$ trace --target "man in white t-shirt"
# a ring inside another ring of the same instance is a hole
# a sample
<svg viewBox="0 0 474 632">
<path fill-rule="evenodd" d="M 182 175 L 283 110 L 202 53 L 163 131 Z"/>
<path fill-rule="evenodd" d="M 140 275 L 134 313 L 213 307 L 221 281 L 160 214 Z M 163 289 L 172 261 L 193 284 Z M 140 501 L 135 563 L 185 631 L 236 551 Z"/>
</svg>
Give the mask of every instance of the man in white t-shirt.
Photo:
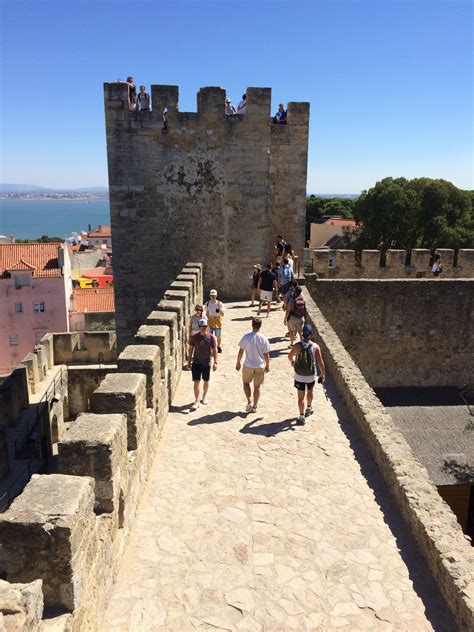
<svg viewBox="0 0 474 632">
<path fill-rule="evenodd" d="M 262 321 L 260 318 L 252 318 L 252 332 L 245 334 L 239 342 L 239 350 L 237 358 L 236 367 L 237 372 L 241 369 L 241 363 L 244 351 L 246 355 L 242 372 L 243 388 L 247 401 L 246 412 L 256 412 L 260 393 L 260 388 L 264 380 L 264 376 L 270 369 L 270 345 L 268 339 L 259 331 L 261 327 Z M 251 401 L 252 395 L 251 386 L 252 380 L 254 385 L 253 398 L 253 405 Z"/>
</svg>

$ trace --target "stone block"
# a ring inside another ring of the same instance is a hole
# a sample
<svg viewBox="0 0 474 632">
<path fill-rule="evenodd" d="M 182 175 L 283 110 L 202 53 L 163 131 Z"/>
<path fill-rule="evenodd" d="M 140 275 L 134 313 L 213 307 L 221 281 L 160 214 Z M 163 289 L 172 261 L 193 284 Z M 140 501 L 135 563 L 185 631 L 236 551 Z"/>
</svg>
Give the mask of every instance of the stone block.
<svg viewBox="0 0 474 632">
<path fill-rule="evenodd" d="M 33 353 L 37 356 L 38 376 L 40 382 L 44 380 L 45 377 L 48 370 L 47 357 L 45 349 L 42 345 L 35 345 Z"/>
<path fill-rule="evenodd" d="M 14 370 L 0 385 L 0 425 L 14 425 L 22 408 L 27 406 L 29 402 L 27 368 L 23 366 Z"/>
<path fill-rule="evenodd" d="M 165 292 L 165 298 L 160 301 L 157 306 L 157 310 L 169 311 L 173 311 L 177 313 L 178 317 L 178 324 L 181 329 L 187 327 L 187 320 L 192 310 L 193 312 L 194 305 L 191 305 L 189 298 L 189 293 L 185 290 L 178 290 L 170 289 Z"/>
<path fill-rule="evenodd" d="M 177 275 L 176 280 L 169 286 L 172 287 L 177 288 L 179 283 L 190 283 L 192 284 L 190 288 L 191 300 L 195 302 L 197 301 L 198 290 L 197 286 L 196 277 L 191 274 L 186 274 L 180 273 L 182 274 Z"/>
<path fill-rule="evenodd" d="M 427 276 L 430 272 L 430 268 L 429 266 L 430 262 L 431 254 L 429 249 L 411 249 L 410 267 L 414 270 L 415 275 L 419 278 Z"/>
<path fill-rule="evenodd" d="M 147 408 L 151 408 L 157 413 L 159 405 L 159 394 L 161 379 L 161 353 L 160 348 L 156 345 L 130 345 L 126 347 L 119 356 L 117 363 L 119 373 L 143 373 L 146 377 Z"/>
<path fill-rule="evenodd" d="M 364 277 L 369 277 L 375 278 L 380 277 L 381 272 L 380 263 L 380 258 L 381 254 L 379 250 L 362 250 L 361 257 L 361 272 Z"/>
<path fill-rule="evenodd" d="M 176 380 L 175 361 L 170 352 L 170 333 L 168 327 L 161 325 L 142 325 L 139 329 L 135 337 L 136 344 L 156 345 L 160 347 L 162 361 L 161 364 L 161 377 L 167 385 L 169 393 L 169 400 L 171 403 L 176 384 Z"/>
<path fill-rule="evenodd" d="M 220 119 L 224 120 L 225 116 L 225 106 L 226 90 L 220 87 L 206 87 L 200 89 L 197 96 L 197 112 L 212 119 Z"/>
<path fill-rule="evenodd" d="M 16 498 L 8 510 L 0 516 L 0 539 L 2 543 L 0 561 L 9 582 L 29 583 L 39 578 L 43 579 L 43 592 L 45 606 L 71 612 L 80 605 L 83 588 L 92 565 L 95 544 L 94 531 L 96 518 L 93 512 L 94 500 L 94 483 L 93 478 L 50 474 L 33 476 L 21 495 Z"/>
<path fill-rule="evenodd" d="M 127 465 L 127 418 L 125 414 L 110 414 L 104 415 L 89 413 L 82 413 L 77 418 L 58 445 L 58 467 L 59 473 L 81 476 L 89 476 L 95 480 L 95 509 L 104 512 L 112 512 L 118 509 L 120 492 Z"/>
<path fill-rule="evenodd" d="M 117 373 L 115 374 L 108 374 L 95 392 L 91 395 L 91 411 L 99 414 L 124 413 L 127 417 L 127 450 L 133 450 L 137 449 L 146 419 L 146 380 L 144 375 L 139 373 Z"/>
<path fill-rule="evenodd" d="M 61 364 L 66 363 L 72 360 L 75 351 L 79 349 L 80 341 L 79 333 L 54 333 L 53 338 L 54 360 L 55 364 Z"/>
<path fill-rule="evenodd" d="M 33 353 L 29 353 L 25 357 L 20 364 L 26 368 L 29 392 L 33 394 L 37 392 L 39 385 L 40 379 L 38 365 L 38 360 L 37 356 Z"/>
<path fill-rule="evenodd" d="M 203 282 L 203 264 L 200 262 L 187 262 L 184 267 L 186 268 L 197 269 L 200 271 L 199 282 L 202 286 Z"/>
<path fill-rule="evenodd" d="M 388 249 L 386 255 L 386 268 L 388 272 L 390 278 L 400 278 L 405 276 L 405 271 L 406 251 L 402 250 Z"/>
<path fill-rule="evenodd" d="M 47 362 L 47 368 L 50 369 L 54 366 L 54 355 L 53 338 L 53 334 L 47 333 L 41 339 L 40 343 L 44 348 L 46 356 Z"/>
<path fill-rule="evenodd" d="M 0 624 L 4 623 L 2 629 L 6 632 L 33 632 L 39 630 L 43 614 L 43 602 L 42 581 L 38 579 L 27 584 L 11 583 L 0 580 Z"/>
<path fill-rule="evenodd" d="M 86 331 L 84 334 L 84 345 L 87 351 L 87 359 L 91 362 L 108 362 L 115 361 L 117 357 L 116 337 L 116 333 L 112 331 L 102 331 L 98 332 Z"/>
<path fill-rule="evenodd" d="M 329 249 L 315 249 L 312 251 L 313 265 L 313 272 L 319 276 L 323 278 L 327 277 L 329 264 Z"/>
<path fill-rule="evenodd" d="M 180 338 L 178 332 L 178 317 L 175 311 L 154 310 L 149 314 L 146 320 L 146 325 L 162 325 L 168 327 L 170 336 L 170 348 L 171 354 L 176 355 L 180 344 Z"/>
<path fill-rule="evenodd" d="M 474 278 L 474 249 L 461 249 L 458 251 L 457 270 L 457 276 L 463 278 Z"/>
<path fill-rule="evenodd" d="M 156 122 L 161 123 L 161 118 L 165 108 L 167 109 L 169 114 L 175 112 L 178 105 L 179 95 L 179 87 L 175 85 L 163 85 L 151 84 L 151 104 L 153 113 L 153 117 Z"/>
<path fill-rule="evenodd" d="M 336 250 L 336 267 L 339 273 L 339 276 L 346 278 L 353 278 L 355 275 L 355 250 Z"/>
</svg>

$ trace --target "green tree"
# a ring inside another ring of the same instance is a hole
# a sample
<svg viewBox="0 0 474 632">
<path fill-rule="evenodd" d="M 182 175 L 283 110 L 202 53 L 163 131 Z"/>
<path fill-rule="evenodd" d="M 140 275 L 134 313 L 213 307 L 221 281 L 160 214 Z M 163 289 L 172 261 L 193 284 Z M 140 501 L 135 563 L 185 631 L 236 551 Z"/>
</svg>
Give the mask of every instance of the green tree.
<svg viewBox="0 0 474 632">
<path fill-rule="evenodd" d="M 427 248 L 444 247 L 451 248 L 474 247 L 474 220 L 470 193 L 457 188 L 450 182 L 425 178 L 409 180 L 405 178 L 385 178 L 368 191 L 364 191 L 355 203 L 354 217 L 360 224 L 358 229 L 344 238 L 344 246 L 359 249 L 370 248 L 380 248 L 384 250 L 391 248 L 411 249 L 418 247 Z"/>
</svg>

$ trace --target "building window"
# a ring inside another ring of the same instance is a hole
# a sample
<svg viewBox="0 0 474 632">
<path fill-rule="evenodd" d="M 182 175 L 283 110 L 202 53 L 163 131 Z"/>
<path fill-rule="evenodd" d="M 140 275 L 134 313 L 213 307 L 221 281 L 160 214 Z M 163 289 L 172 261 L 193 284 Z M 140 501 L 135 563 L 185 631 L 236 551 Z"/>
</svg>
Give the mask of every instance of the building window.
<svg viewBox="0 0 474 632">
<path fill-rule="evenodd" d="M 103 239 L 102 242 L 103 244 L 107 244 L 107 239 Z"/>
<path fill-rule="evenodd" d="M 36 332 L 35 335 L 35 340 L 36 344 L 38 344 L 40 343 L 42 338 L 44 337 L 45 333 L 46 332 Z"/>
<path fill-rule="evenodd" d="M 33 311 L 36 313 L 45 312 L 45 305 L 43 301 L 34 301 L 33 304 Z"/>
<path fill-rule="evenodd" d="M 22 303 L 15 303 L 15 313 L 21 313 L 23 312 Z"/>
<path fill-rule="evenodd" d="M 30 279 L 29 275 L 15 275 L 14 280 L 15 284 L 15 288 L 20 288 L 25 286 L 29 286 L 30 282 Z"/>
<path fill-rule="evenodd" d="M 9 338 L 9 342 L 10 346 L 17 346 L 18 344 L 18 339 L 17 335 L 10 335 Z"/>
</svg>

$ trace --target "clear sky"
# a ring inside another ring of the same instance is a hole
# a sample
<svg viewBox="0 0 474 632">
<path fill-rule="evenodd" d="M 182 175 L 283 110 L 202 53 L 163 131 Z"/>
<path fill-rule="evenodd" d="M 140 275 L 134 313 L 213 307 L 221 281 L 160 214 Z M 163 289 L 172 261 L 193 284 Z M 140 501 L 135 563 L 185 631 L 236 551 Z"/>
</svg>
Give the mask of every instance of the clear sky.
<svg viewBox="0 0 474 632">
<path fill-rule="evenodd" d="M 273 111 L 280 101 L 311 101 L 308 192 L 331 193 L 356 193 L 386 176 L 446 178 L 461 188 L 473 188 L 472 2 L 463 0 L 319 0 L 306 1 L 220 0 L 125 0 L 0 0 L 2 48 L 2 182 L 24 183 L 63 188 L 107 185 L 102 82 L 133 75 L 136 85 L 156 83 L 180 85 L 180 111 L 196 110 L 196 91 L 203 86 L 222 85 L 235 103 L 248 86 L 272 87 Z"/>
</svg>

